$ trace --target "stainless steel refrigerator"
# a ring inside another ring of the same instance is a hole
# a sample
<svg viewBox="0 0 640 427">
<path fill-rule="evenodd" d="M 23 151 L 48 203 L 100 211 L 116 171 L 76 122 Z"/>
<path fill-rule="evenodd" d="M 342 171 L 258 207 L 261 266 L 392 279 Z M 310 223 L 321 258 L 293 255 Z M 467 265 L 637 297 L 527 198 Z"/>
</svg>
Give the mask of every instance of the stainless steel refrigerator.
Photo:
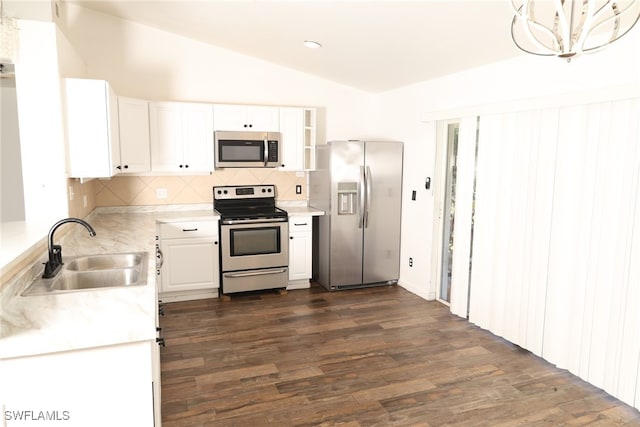
<svg viewBox="0 0 640 427">
<path fill-rule="evenodd" d="M 403 157 L 403 143 L 393 141 L 332 141 L 324 145 L 317 146 L 316 170 L 309 174 L 309 188 L 310 206 L 323 210 L 326 214 L 319 217 L 314 252 L 314 278 L 327 289 L 332 290 L 397 283 L 399 276 L 401 204 Z"/>
</svg>

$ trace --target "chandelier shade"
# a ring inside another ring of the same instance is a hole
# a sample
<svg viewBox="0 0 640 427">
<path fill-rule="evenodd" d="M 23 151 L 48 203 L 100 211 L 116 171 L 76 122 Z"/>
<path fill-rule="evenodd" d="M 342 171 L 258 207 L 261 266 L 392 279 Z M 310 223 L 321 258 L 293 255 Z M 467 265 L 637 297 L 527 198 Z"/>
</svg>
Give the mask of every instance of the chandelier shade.
<svg viewBox="0 0 640 427">
<path fill-rule="evenodd" d="M 515 14 L 511 24 L 511 35 L 516 47 L 527 53 L 543 56 L 555 56 L 570 59 L 577 54 L 599 50 L 620 38 L 630 31 L 640 18 L 640 0 L 510 0 Z"/>
</svg>

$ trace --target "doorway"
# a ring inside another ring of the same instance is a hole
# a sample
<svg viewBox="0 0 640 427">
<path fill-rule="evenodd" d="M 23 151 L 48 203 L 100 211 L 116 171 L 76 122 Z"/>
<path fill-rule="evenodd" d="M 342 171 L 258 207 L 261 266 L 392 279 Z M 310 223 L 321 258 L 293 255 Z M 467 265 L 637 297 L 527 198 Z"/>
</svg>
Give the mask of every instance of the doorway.
<svg viewBox="0 0 640 427">
<path fill-rule="evenodd" d="M 458 141 L 459 133 L 459 122 L 447 124 L 446 135 L 446 172 L 444 198 L 443 213 L 442 217 L 443 223 L 443 231 L 441 253 L 442 253 L 440 269 L 441 273 L 440 278 L 438 294 L 439 299 L 444 302 L 450 303 L 451 299 L 451 282 L 453 270 L 453 259 L 454 239 L 456 192 L 457 166 Z"/>
<path fill-rule="evenodd" d="M 437 122 L 436 154 L 437 158 L 436 171 L 436 179 L 439 184 L 436 188 L 434 207 L 438 221 L 434 226 L 434 255 L 433 263 L 435 276 L 432 276 L 437 300 L 450 306 L 451 312 L 463 317 L 467 317 L 470 286 L 471 254 L 472 249 L 476 161 L 478 150 L 478 135 L 479 123 L 478 118 L 474 116 Z"/>
</svg>

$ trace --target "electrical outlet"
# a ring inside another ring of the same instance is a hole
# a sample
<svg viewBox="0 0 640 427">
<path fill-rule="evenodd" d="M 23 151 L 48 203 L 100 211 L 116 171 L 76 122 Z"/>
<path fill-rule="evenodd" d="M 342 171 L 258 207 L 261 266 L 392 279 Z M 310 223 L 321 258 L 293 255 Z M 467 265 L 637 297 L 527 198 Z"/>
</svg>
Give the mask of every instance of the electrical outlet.
<svg viewBox="0 0 640 427">
<path fill-rule="evenodd" d="M 413 267 L 413 259 L 411 256 L 409 259 L 409 267 Z"/>
<path fill-rule="evenodd" d="M 295 193 L 298 194 L 302 194 L 302 185 L 296 185 L 295 188 Z"/>
<path fill-rule="evenodd" d="M 164 188 L 158 188 L 156 191 L 157 199 L 167 199 L 168 197 L 168 190 Z"/>
</svg>

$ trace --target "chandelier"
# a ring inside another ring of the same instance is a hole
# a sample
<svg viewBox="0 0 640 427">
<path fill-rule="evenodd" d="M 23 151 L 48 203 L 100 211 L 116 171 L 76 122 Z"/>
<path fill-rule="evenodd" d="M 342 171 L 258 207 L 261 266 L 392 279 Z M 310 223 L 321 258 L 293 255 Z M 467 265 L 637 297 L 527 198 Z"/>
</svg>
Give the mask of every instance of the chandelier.
<svg viewBox="0 0 640 427">
<path fill-rule="evenodd" d="M 640 18 L 640 0 L 511 0 L 511 5 L 515 13 L 511 26 L 511 35 L 514 42 L 519 49 L 527 53 L 543 56 L 556 56 L 570 60 L 573 56 L 585 52 L 591 52 L 604 47 L 628 33 Z"/>
</svg>

